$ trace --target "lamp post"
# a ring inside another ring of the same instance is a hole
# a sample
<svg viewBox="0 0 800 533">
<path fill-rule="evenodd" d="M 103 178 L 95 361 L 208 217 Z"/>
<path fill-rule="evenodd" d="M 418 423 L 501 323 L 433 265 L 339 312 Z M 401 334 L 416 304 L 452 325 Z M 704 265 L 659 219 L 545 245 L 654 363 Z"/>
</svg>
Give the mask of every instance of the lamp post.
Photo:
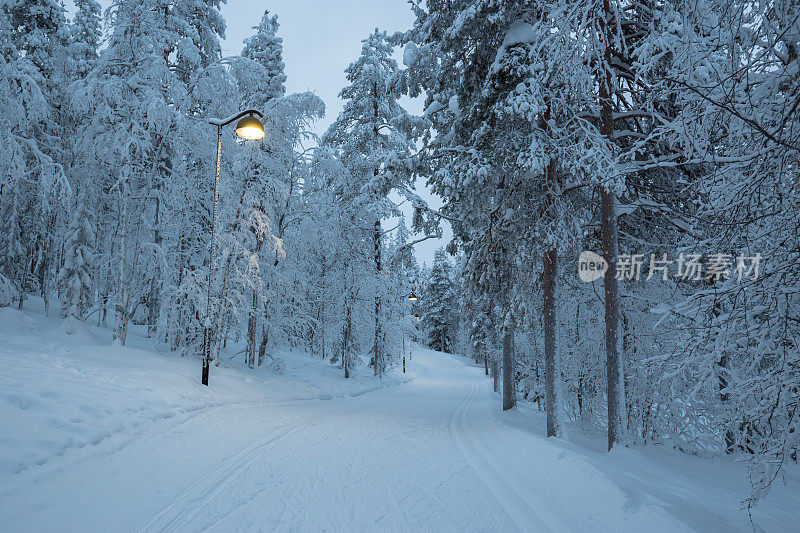
<svg viewBox="0 0 800 533">
<path fill-rule="evenodd" d="M 208 386 L 210 366 L 212 338 L 211 301 L 214 268 L 213 263 L 215 239 L 218 209 L 218 198 L 222 149 L 222 128 L 238 120 L 235 131 L 239 137 L 248 140 L 258 140 L 265 136 L 264 126 L 258 118 L 263 118 L 263 114 L 255 109 L 246 110 L 224 119 L 210 119 L 209 123 L 217 127 L 217 153 L 213 211 L 209 261 L 209 271 L 207 289 L 207 304 L 204 328 L 203 349 L 202 384 Z"/>
<path fill-rule="evenodd" d="M 406 359 L 405 336 L 405 314 L 404 310 L 405 304 L 405 300 L 404 298 L 402 306 L 403 336 L 402 346 L 403 352 L 403 374 L 406 370 Z M 412 293 L 407 298 L 408 301 L 413 302 L 417 301 L 418 298 Z"/>
</svg>

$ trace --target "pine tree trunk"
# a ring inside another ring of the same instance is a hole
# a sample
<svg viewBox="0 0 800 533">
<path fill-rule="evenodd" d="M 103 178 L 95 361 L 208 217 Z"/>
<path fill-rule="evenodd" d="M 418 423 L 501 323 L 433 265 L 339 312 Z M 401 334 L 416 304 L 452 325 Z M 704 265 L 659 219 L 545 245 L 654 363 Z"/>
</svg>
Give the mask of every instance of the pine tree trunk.
<svg viewBox="0 0 800 533">
<path fill-rule="evenodd" d="M 127 235 L 126 217 L 127 213 L 127 199 L 123 196 L 122 200 L 121 229 L 119 263 L 118 282 L 117 293 L 115 305 L 115 322 L 113 335 L 114 339 L 125 345 L 127 336 L 128 308 L 127 273 L 126 255 L 127 255 L 126 243 Z"/>
<path fill-rule="evenodd" d="M 160 283 L 161 273 L 158 260 L 153 277 L 150 281 L 150 288 L 148 300 L 148 336 L 153 336 L 157 330 L 157 323 L 160 312 Z M 154 227 L 154 243 L 159 250 L 163 240 L 159 230 L 160 218 L 160 202 L 157 196 L 156 201 Z M 155 190 L 160 191 L 160 186 Z"/>
<path fill-rule="evenodd" d="M 22 310 L 25 297 L 25 289 L 29 264 L 29 252 L 26 252 L 25 258 L 22 265 L 20 269 L 19 284 L 19 289 L 18 310 Z"/>
<path fill-rule="evenodd" d="M 717 378 L 717 382 L 720 401 L 724 409 L 730 401 L 730 395 L 727 391 L 729 371 L 729 356 L 727 352 L 723 352 L 719 359 L 715 364 L 715 371 Z M 735 437 L 731 427 L 726 427 L 724 439 L 726 455 L 735 452 Z M 721 301 L 716 297 L 711 308 L 711 314 L 714 319 L 718 318 L 722 312 Z M 710 279 L 710 285 L 714 286 L 715 280 Z"/>
<path fill-rule="evenodd" d="M 348 302 L 346 309 L 345 326 L 343 337 L 342 361 L 344 369 L 344 377 L 349 379 L 349 359 L 350 337 L 352 322 L 351 307 Z"/>
<path fill-rule="evenodd" d="M 374 225 L 374 230 L 373 234 L 374 242 L 374 256 L 377 274 L 376 279 L 375 312 L 375 327 L 374 332 L 375 334 L 373 356 L 374 364 L 374 375 L 378 375 L 382 373 L 383 356 L 382 343 L 382 334 L 380 320 L 381 304 L 379 284 L 379 278 L 381 271 L 381 242 L 380 244 L 381 230 L 380 221 L 376 221 Z"/>
<path fill-rule="evenodd" d="M 560 367 L 558 357 L 556 327 L 557 329 L 555 295 L 557 279 L 558 250 L 554 247 L 544 253 L 542 278 L 543 290 L 543 315 L 545 370 L 545 403 L 547 423 L 547 437 L 558 436 L 560 432 L 559 414 L 560 402 L 558 382 Z M 551 159 L 545 171 L 546 192 L 543 216 L 550 222 L 554 221 L 555 197 L 558 189 L 555 159 Z M 551 106 L 548 101 L 543 127 L 550 131 Z"/>
<path fill-rule="evenodd" d="M 545 391 L 547 426 L 547 436 L 558 436 L 560 431 L 558 416 L 559 403 L 557 382 L 559 370 L 556 337 L 555 287 L 557 272 L 557 249 L 554 248 L 545 253 L 542 278 L 543 282 L 543 308 L 545 367 Z"/>
<path fill-rule="evenodd" d="M 605 307 L 605 335 L 607 387 L 608 433 L 608 450 L 612 449 L 614 445 L 623 442 L 623 426 L 621 418 L 624 412 L 624 389 L 621 370 L 619 350 L 619 299 L 616 261 L 618 249 L 618 233 L 615 209 L 616 198 L 614 193 L 606 187 L 600 186 L 600 212 L 603 256 L 608 266 L 604 279 Z M 613 132 L 612 81 L 609 71 L 612 67 L 611 45 L 613 38 L 612 22 L 614 14 L 610 7 L 609 0 L 603 0 L 603 11 L 599 24 L 605 43 L 602 60 L 599 71 L 600 131 L 610 146 L 614 145 Z"/>
<path fill-rule="evenodd" d="M 254 287 L 252 291 L 251 305 L 248 322 L 247 351 L 246 350 L 248 367 L 252 369 L 255 365 L 256 353 L 256 342 L 257 320 L 257 292 Z"/>
<path fill-rule="evenodd" d="M 493 389 L 495 393 L 499 392 L 499 373 L 498 362 L 496 358 L 493 358 L 491 362 L 491 373 L 493 381 Z"/>
<path fill-rule="evenodd" d="M 47 258 L 47 254 L 45 250 L 46 239 L 43 237 L 39 250 L 39 256 L 37 260 L 37 268 L 39 281 L 40 295 L 43 299 L 45 316 L 49 316 L 50 310 L 50 304 L 48 296 L 46 274 L 49 268 Z M 52 224 L 49 223 L 48 226 L 52 232 Z"/>
<path fill-rule="evenodd" d="M 265 358 L 266 354 L 266 349 L 268 342 L 268 331 L 265 323 L 261 330 L 261 340 L 259 344 L 258 353 L 258 358 L 257 365 L 261 366 Z M 266 323 L 266 316 L 265 321 Z"/>
<path fill-rule="evenodd" d="M 223 341 L 227 336 L 227 329 L 226 325 L 227 317 L 227 308 L 226 304 L 229 290 L 231 260 L 229 256 L 226 261 L 226 265 L 222 285 L 221 296 L 218 302 L 217 311 L 214 315 L 211 330 L 211 349 L 210 359 L 215 362 L 215 366 L 219 366 L 219 355 Z"/>
<path fill-rule="evenodd" d="M 622 434 L 622 424 L 621 417 L 624 411 L 621 399 L 623 394 L 621 369 L 619 351 L 619 298 L 616 274 L 617 230 L 614 209 L 614 195 L 603 189 L 601 193 L 601 214 L 603 255 L 609 267 L 604 276 L 605 294 L 605 339 L 607 382 L 608 434 L 608 449 L 611 450 L 615 444 L 621 442 Z"/>
<path fill-rule="evenodd" d="M 516 404 L 515 369 L 515 362 L 513 333 L 513 329 L 509 328 L 504 334 L 502 342 L 503 368 L 503 394 L 502 400 L 503 410 L 513 409 Z"/>
</svg>

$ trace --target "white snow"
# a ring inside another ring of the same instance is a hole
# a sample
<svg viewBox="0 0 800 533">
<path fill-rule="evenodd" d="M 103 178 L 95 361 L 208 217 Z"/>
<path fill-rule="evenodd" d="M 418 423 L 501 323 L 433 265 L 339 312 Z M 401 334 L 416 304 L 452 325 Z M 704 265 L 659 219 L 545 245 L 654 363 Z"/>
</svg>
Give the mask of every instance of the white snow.
<svg viewBox="0 0 800 533">
<path fill-rule="evenodd" d="M 534 39 L 535 33 L 533 26 L 525 21 L 520 20 L 516 20 L 510 26 L 505 36 L 501 46 L 505 48 L 517 44 L 527 43 Z"/>
<path fill-rule="evenodd" d="M 496 73 L 499 67 L 500 62 L 505 54 L 508 48 L 514 45 L 527 43 L 532 41 L 535 37 L 535 28 L 530 24 L 521 20 L 515 20 L 510 26 L 505 35 L 502 43 L 498 50 L 495 58 L 490 68 L 490 73 Z"/>
<path fill-rule="evenodd" d="M 285 354 L 286 374 L 230 367 L 212 368 L 210 388 L 199 385 L 199 361 L 153 351 L 149 340 L 132 333 L 129 348 L 109 344 L 110 331 L 89 326 L 67 336 L 61 323 L 34 312 L 0 308 L 0 522 L 4 531 L 99 531 L 382 530 L 665 531 L 688 530 L 747 531 L 752 528 L 739 501 L 748 493 L 744 467 L 726 459 L 700 459 L 661 448 L 620 449 L 605 454 L 601 438 L 545 439 L 542 415 L 525 405 L 504 414 L 482 369 L 462 358 L 415 347 L 406 376 L 394 369 L 379 381 L 365 373 L 345 381 L 336 366 L 299 354 Z M 800 530 L 796 472 L 789 470 L 787 486 L 779 484 L 754 511 L 755 523 L 766 530 Z"/>
<path fill-rule="evenodd" d="M 445 105 L 438 101 L 439 100 L 434 100 L 423 112 L 424 116 L 429 117 L 434 114 L 445 108 Z"/>
<path fill-rule="evenodd" d="M 410 40 L 406 45 L 403 51 L 403 65 L 410 68 L 419 57 L 419 52 L 418 48 L 414 42 Z"/>
</svg>

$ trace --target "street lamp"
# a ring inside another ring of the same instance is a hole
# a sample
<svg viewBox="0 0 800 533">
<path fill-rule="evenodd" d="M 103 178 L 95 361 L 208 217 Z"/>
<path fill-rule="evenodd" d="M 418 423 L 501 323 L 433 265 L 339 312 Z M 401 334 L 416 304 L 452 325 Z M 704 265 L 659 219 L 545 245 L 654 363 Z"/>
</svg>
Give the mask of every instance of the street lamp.
<svg viewBox="0 0 800 533">
<path fill-rule="evenodd" d="M 259 118 L 263 118 L 262 113 L 256 110 L 249 109 L 224 119 L 210 119 L 209 124 L 217 126 L 217 151 L 216 172 L 214 194 L 214 203 L 211 234 L 209 270 L 207 292 L 207 307 L 204 327 L 203 350 L 202 384 L 208 386 L 210 366 L 212 338 L 211 329 L 211 297 L 213 281 L 213 260 L 218 208 L 218 199 L 222 145 L 222 128 L 238 120 L 235 131 L 242 138 L 248 140 L 259 140 L 265 136 L 265 130 Z"/>
<path fill-rule="evenodd" d="M 403 350 L 403 373 L 405 373 L 406 365 L 406 359 L 405 336 L 405 314 L 404 310 L 405 306 L 405 300 L 403 300 L 402 306 L 403 334 L 402 348 Z M 408 301 L 413 302 L 417 301 L 418 298 L 412 293 L 407 298 Z"/>
</svg>

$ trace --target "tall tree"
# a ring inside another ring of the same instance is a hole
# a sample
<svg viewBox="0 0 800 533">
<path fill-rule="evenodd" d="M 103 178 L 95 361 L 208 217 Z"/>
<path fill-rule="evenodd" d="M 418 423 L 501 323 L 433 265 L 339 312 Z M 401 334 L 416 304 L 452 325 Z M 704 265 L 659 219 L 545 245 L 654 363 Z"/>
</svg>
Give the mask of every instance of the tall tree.
<svg viewBox="0 0 800 533">
<path fill-rule="evenodd" d="M 180 110 L 186 99 L 186 89 L 170 67 L 169 55 L 179 36 L 170 29 L 176 25 L 172 12 L 157 8 L 155 0 L 142 2 L 124 0 L 115 5 L 113 33 L 96 66 L 84 80 L 80 80 L 73 94 L 73 106 L 81 118 L 76 145 L 81 157 L 78 162 L 92 169 L 97 184 L 106 192 L 104 209 L 116 214 L 115 238 L 107 246 L 116 249 L 116 310 L 115 339 L 125 344 L 128 324 L 139 302 L 145 301 L 151 321 L 160 314 L 160 291 L 165 274 L 162 267 L 164 263 L 163 235 L 160 224 L 166 204 L 164 195 L 171 183 L 175 155 L 181 148 L 182 139 L 177 134 L 184 120 Z"/>
<path fill-rule="evenodd" d="M 99 48 L 102 37 L 101 8 L 97 0 L 76 0 L 75 5 L 77 10 L 71 26 L 70 52 L 75 65 L 77 75 L 83 77 L 91 71 L 99 55 Z"/>
<path fill-rule="evenodd" d="M 251 99 L 258 98 L 262 104 L 274 98 L 284 96 L 286 77 L 284 70 L 285 66 L 282 58 L 283 50 L 283 39 L 277 35 L 279 27 L 277 14 L 270 16 L 269 11 L 266 10 L 259 24 L 253 28 L 256 32 L 244 41 L 244 46 L 241 57 L 256 62 L 264 68 L 264 73 L 255 73 L 241 81 L 246 85 L 254 83 L 258 84 L 258 91 L 253 87 L 249 87 L 244 91 L 249 94 Z M 252 105 L 258 105 L 258 101 L 252 101 Z"/>
<path fill-rule="evenodd" d="M 451 277 L 452 267 L 444 249 L 440 248 L 436 252 L 424 293 L 424 311 L 422 316 L 423 326 L 428 336 L 427 342 L 432 349 L 444 352 L 451 352 L 453 344 L 454 324 L 454 317 L 456 298 L 454 283 Z"/>
<path fill-rule="evenodd" d="M 83 319 L 87 310 L 92 302 L 94 288 L 93 279 L 94 275 L 93 262 L 95 239 L 95 220 L 91 213 L 89 204 L 91 200 L 84 187 L 79 196 L 66 235 L 64 258 L 64 263 L 59 273 L 58 278 L 62 302 L 62 315 L 76 321 Z"/>
<path fill-rule="evenodd" d="M 360 57 L 345 70 L 350 84 L 339 93 L 345 101 L 344 109 L 323 137 L 324 144 L 334 146 L 352 181 L 341 185 L 355 201 L 356 205 L 372 219 L 372 241 L 374 257 L 375 286 L 374 339 L 372 360 L 375 374 L 383 373 L 386 363 L 385 358 L 381 287 L 383 278 L 381 253 L 383 249 L 381 219 L 399 214 L 397 207 L 389 198 L 389 192 L 396 191 L 402 196 L 416 196 L 411 192 L 414 186 L 411 157 L 414 152 L 414 139 L 423 133 L 427 121 L 412 116 L 398 103 L 399 93 L 396 81 L 399 67 L 392 57 L 392 47 L 387 41 L 386 33 L 376 29 L 363 43 Z"/>
</svg>

